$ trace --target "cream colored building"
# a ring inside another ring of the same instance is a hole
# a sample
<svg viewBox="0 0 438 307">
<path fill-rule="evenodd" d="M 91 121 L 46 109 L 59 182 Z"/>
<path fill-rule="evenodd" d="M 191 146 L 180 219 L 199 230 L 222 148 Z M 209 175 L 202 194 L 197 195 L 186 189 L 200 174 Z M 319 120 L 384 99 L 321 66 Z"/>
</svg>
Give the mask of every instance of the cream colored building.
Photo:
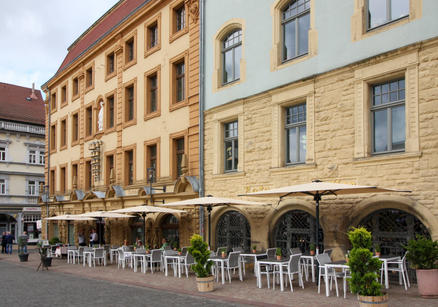
<svg viewBox="0 0 438 307">
<path fill-rule="evenodd" d="M 49 185 L 50 189 L 49 216 L 67 213 L 74 214 L 98 210 L 112 210 L 130 206 L 195 197 L 199 189 L 197 176 L 199 167 L 198 137 L 198 89 L 199 85 L 198 36 L 199 30 L 197 1 L 150 1 L 127 0 L 120 1 L 80 36 L 69 48 L 69 52 L 55 75 L 42 87 L 48 97 L 47 131 L 46 144 L 50 149 Z M 196 221 L 186 221 L 183 216 L 148 216 L 147 242 L 157 245 L 163 236 L 175 241 L 189 239 L 177 229 L 197 229 Z M 106 243 L 122 243 L 124 239 L 132 242 L 137 237 L 142 237 L 142 219 L 128 219 L 124 220 L 107 220 L 105 230 Z M 79 231 L 87 232 L 94 224 L 53 223 L 49 230 L 49 237 L 60 236 L 63 241 L 74 241 L 73 234 Z M 46 204 L 41 202 L 44 217 L 46 214 Z M 150 183 L 153 188 L 153 201 L 149 190 Z M 153 167 L 154 173 L 147 172 Z"/>
</svg>

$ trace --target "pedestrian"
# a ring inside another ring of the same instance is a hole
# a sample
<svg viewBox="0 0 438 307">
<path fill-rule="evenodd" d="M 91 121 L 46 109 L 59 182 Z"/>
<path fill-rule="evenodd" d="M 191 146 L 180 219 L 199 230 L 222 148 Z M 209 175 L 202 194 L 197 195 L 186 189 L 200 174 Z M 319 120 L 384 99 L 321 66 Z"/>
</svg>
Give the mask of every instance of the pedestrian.
<svg viewBox="0 0 438 307">
<path fill-rule="evenodd" d="M 6 247 L 7 243 L 6 242 L 6 232 L 4 232 L 2 233 L 1 242 L 1 248 L 2 246 L 1 252 L 2 254 L 6 253 Z"/>
<path fill-rule="evenodd" d="M 85 238 L 83 232 L 80 232 L 78 235 L 78 242 L 79 246 L 84 246 L 86 245 L 85 240 Z"/>
<path fill-rule="evenodd" d="M 94 244 L 98 244 L 98 237 L 95 229 L 93 228 L 91 233 L 90 236 L 90 245 L 93 246 Z"/>
<path fill-rule="evenodd" d="M 7 235 L 6 244 L 7 242 L 6 249 L 7 254 L 12 254 L 13 244 L 14 237 L 12 236 L 11 232 L 8 232 Z"/>
</svg>

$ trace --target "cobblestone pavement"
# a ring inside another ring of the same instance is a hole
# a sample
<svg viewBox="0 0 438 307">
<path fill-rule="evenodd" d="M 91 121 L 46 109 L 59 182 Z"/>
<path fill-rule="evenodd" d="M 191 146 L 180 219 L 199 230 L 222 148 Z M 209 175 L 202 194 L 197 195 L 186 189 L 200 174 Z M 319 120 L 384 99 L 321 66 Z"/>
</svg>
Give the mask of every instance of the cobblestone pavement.
<svg viewBox="0 0 438 307">
<path fill-rule="evenodd" d="M 0 305 L 5 306 L 94 306 L 204 306 L 244 306 L 214 300 L 150 289 L 142 287 L 125 285 L 103 281 L 98 281 L 56 272 L 37 272 L 33 269 L 6 262 L 0 262 L 0 274 L 1 282 L 0 293 L 1 301 Z"/>
<path fill-rule="evenodd" d="M 4 306 L 14 306 L 19 302 L 15 296 L 20 295 L 30 298 L 31 306 L 39 306 L 48 304 L 31 304 L 38 301 L 38 296 L 46 297 L 51 306 L 58 306 L 60 302 L 69 306 L 78 302 L 78 305 L 87 306 L 85 303 L 92 301 L 93 306 L 106 304 L 110 306 L 127 305 L 154 306 L 153 302 L 160 302 L 160 306 L 188 305 L 193 306 L 213 305 L 218 306 L 231 306 L 235 304 L 257 306 L 337 306 L 359 306 L 355 295 L 348 293 L 346 299 L 342 298 L 342 284 L 340 281 L 340 296 L 338 299 L 332 290 L 330 298 L 325 296 L 324 283 L 319 295 L 317 291 L 317 286 L 309 281 L 305 283 L 305 289 L 300 289 L 295 280 L 293 294 L 288 287 L 284 292 L 279 291 L 278 285 L 275 290 L 266 288 L 266 278 L 263 276 L 263 289 L 257 288 L 251 267 L 247 267 L 244 282 L 240 282 L 235 275 L 231 283 L 214 283 L 215 290 L 207 294 L 201 294 L 197 292 L 193 273 L 189 278 L 175 278 L 171 270 L 168 278 L 161 272 L 144 274 L 140 272 L 134 273 L 131 268 L 122 269 L 113 264 L 91 268 L 76 264 L 67 264 L 65 259 L 53 259 L 52 267 L 48 271 L 40 272 L 34 272 L 39 262 L 39 255 L 35 253 L 29 254 L 29 262 L 20 263 L 16 253 L 12 256 L 0 255 L 0 306 L 3 306 L 4 293 L 9 293 L 10 304 L 4 304 Z M 408 291 L 396 284 L 391 284 L 388 291 L 390 299 L 389 306 L 423 306 L 438 306 L 438 300 L 429 300 L 419 297 L 417 288 L 413 285 Z M 105 296 L 112 298 L 109 304 L 104 301 Z M 4 268 L 9 267 L 8 274 L 4 277 Z M 19 277 L 11 276 L 15 271 L 20 272 Z M 92 291 L 83 285 L 90 285 L 94 287 Z"/>
</svg>

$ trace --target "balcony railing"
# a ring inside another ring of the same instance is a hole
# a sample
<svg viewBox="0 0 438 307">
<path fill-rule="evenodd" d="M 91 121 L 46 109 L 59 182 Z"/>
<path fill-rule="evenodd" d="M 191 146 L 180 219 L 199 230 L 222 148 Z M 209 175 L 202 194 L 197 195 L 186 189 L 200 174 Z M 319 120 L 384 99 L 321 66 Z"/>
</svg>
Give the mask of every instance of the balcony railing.
<svg viewBox="0 0 438 307">
<path fill-rule="evenodd" d="M 12 131 L 30 133 L 34 134 L 45 135 L 45 127 L 42 127 L 34 125 L 24 124 L 5 121 L 0 121 L 0 129 L 2 129 Z"/>
</svg>

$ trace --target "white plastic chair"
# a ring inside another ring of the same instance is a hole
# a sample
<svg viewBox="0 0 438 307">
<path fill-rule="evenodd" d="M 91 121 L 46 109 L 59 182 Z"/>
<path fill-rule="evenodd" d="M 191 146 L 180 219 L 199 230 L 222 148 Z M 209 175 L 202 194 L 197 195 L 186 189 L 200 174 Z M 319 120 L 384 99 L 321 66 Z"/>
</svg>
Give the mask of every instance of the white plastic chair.
<svg viewBox="0 0 438 307">
<path fill-rule="evenodd" d="M 193 256 L 187 251 L 186 250 L 186 254 L 181 263 L 185 270 L 186 276 L 187 279 L 189 276 L 189 270 L 194 263 L 195 265 L 195 262 Z"/>
<path fill-rule="evenodd" d="M 344 278 L 344 273 L 340 272 L 336 272 L 336 270 L 332 269 L 327 270 L 327 273 L 326 271 L 325 264 L 331 263 L 332 262 L 330 256 L 327 254 L 323 253 L 323 254 L 316 255 L 317 262 L 319 263 L 319 267 L 318 288 L 318 293 L 320 293 L 321 277 L 323 277 L 328 276 L 326 277 L 330 279 L 330 289 L 332 289 L 332 284 L 333 280 L 335 281 L 336 291 L 337 296 L 339 296 L 339 292 L 338 287 L 337 278 Z"/>
<path fill-rule="evenodd" d="M 242 273 L 240 259 L 240 251 L 235 251 L 237 252 L 230 252 L 225 262 L 225 267 L 227 270 L 228 275 L 229 283 L 231 283 L 231 275 L 230 271 L 233 270 L 238 269 L 239 271 L 239 278 L 242 282 Z"/>
<path fill-rule="evenodd" d="M 132 256 L 127 254 L 126 255 L 123 249 L 119 249 L 118 252 L 118 268 L 119 270 L 121 264 L 122 266 L 122 268 L 125 269 L 126 265 L 126 264 L 129 260 L 130 263 L 132 263 Z"/>
<path fill-rule="evenodd" d="M 150 266 L 152 274 L 154 272 L 153 267 L 154 263 L 159 263 L 160 267 L 160 270 L 164 269 L 163 268 L 163 260 L 162 258 L 163 254 L 163 250 L 157 249 L 151 251 Z"/>
<path fill-rule="evenodd" d="M 293 292 L 293 288 L 292 281 L 294 277 L 294 273 L 298 275 L 298 279 L 299 285 L 300 286 L 304 289 L 304 285 L 302 275 L 301 267 L 300 263 L 301 253 L 297 254 L 295 254 L 291 255 L 288 263 L 285 268 L 286 270 L 283 271 L 283 274 L 288 276 L 288 279 L 290 284 L 291 292 Z M 275 290 L 275 281 L 276 275 L 279 275 L 280 273 L 278 266 L 274 266 L 273 277 L 273 287 Z M 285 281 L 287 286 L 287 278 Z"/>
<path fill-rule="evenodd" d="M 95 267 L 96 263 L 96 260 L 101 264 L 106 265 L 106 260 L 105 258 L 106 254 L 104 248 L 95 248 L 93 252 L 92 257 L 93 266 Z"/>
<path fill-rule="evenodd" d="M 409 286 L 410 288 L 410 284 L 406 263 L 406 259 L 407 251 L 402 258 L 398 260 L 387 261 L 387 270 L 393 272 L 398 272 L 399 274 L 399 284 L 402 285 L 402 281 L 405 289 L 406 291 Z M 380 280 L 381 284 L 383 280 L 383 274 L 384 270 L 383 263 L 382 261 L 381 274 L 381 282 Z"/>
</svg>

